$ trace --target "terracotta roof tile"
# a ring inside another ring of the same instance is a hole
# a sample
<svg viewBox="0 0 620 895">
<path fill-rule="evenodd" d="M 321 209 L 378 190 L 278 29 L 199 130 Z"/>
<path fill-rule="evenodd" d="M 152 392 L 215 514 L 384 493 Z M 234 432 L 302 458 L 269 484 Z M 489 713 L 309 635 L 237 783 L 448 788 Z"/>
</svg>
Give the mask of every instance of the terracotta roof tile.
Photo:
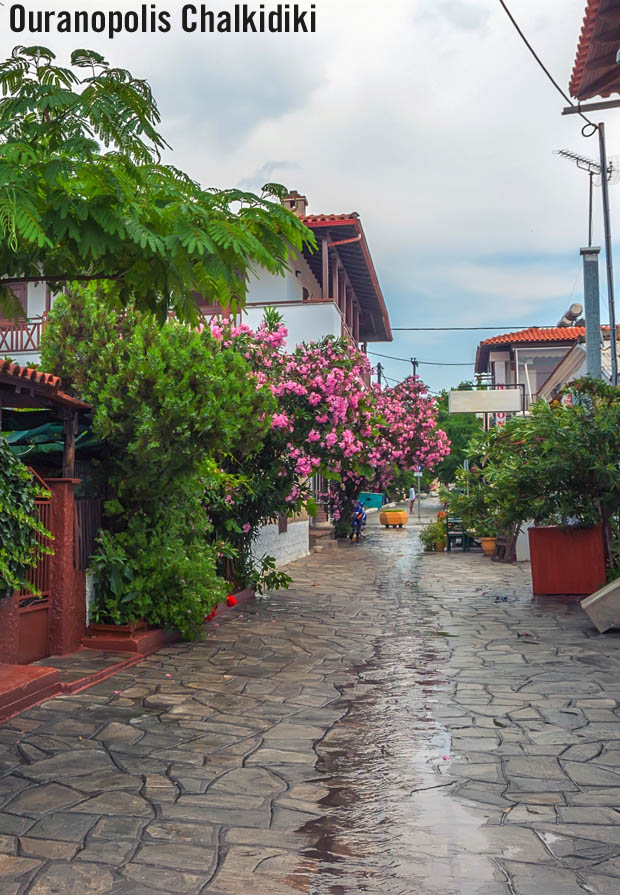
<svg viewBox="0 0 620 895">
<path fill-rule="evenodd" d="M 588 99 L 598 96 L 607 97 L 620 91 L 620 74 L 616 59 L 618 44 L 617 33 L 620 26 L 620 10 L 617 0 L 587 0 L 586 8 L 569 89 L 571 95 L 580 100 Z"/>
<path fill-rule="evenodd" d="M 0 360 L 0 372 L 10 376 L 18 380 L 26 380 L 39 387 L 45 387 L 57 392 L 59 391 L 62 383 L 60 378 L 51 374 L 46 373 L 5 360 Z"/>
<path fill-rule="evenodd" d="M 354 221 L 359 219 L 359 215 L 355 212 L 347 214 L 331 214 L 307 215 L 300 218 L 308 226 L 312 226 L 312 224 L 317 224 L 326 223 L 347 221 L 349 220 Z"/>
<path fill-rule="evenodd" d="M 4 385 L 10 388 L 24 384 L 32 394 L 54 404 L 64 406 L 76 411 L 82 410 L 87 411 L 91 409 L 90 405 L 61 391 L 62 381 L 59 377 L 5 360 L 0 359 L 0 385 Z"/>
<path fill-rule="evenodd" d="M 576 340 L 580 337 L 585 337 L 585 326 L 576 326 L 572 327 L 554 327 L 546 328 L 532 327 L 521 331 L 494 336 L 481 342 L 481 345 L 508 344 L 519 342 L 548 342 L 569 341 Z"/>
<path fill-rule="evenodd" d="M 592 44 L 592 37 L 595 29 L 596 19 L 600 5 L 600 0 L 587 0 L 587 4 L 584 17 L 575 61 L 569 88 L 571 96 L 577 97 L 578 95 L 588 56 L 590 52 Z"/>
</svg>

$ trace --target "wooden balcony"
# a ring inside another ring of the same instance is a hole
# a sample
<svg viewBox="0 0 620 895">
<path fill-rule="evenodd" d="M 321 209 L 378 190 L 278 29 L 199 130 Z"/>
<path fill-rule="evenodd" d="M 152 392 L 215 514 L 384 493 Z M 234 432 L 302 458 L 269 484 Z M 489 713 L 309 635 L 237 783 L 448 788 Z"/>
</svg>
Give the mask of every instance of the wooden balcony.
<svg viewBox="0 0 620 895">
<path fill-rule="evenodd" d="M 42 331 L 46 320 L 45 316 L 22 320 L 16 323 L 12 323 L 5 321 L 0 321 L 0 357 L 5 356 L 13 357 L 18 354 L 29 352 L 38 352 L 40 348 Z"/>
</svg>

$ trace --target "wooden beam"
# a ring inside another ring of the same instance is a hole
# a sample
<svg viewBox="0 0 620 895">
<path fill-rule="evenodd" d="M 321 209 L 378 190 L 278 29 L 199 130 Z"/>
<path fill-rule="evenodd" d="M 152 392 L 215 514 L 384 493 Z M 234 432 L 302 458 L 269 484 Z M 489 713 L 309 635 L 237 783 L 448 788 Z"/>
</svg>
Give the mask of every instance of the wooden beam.
<svg viewBox="0 0 620 895">
<path fill-rule="evenodd" d="M 64 420 L 64 441 L 63 464 L 63 478 L 73 478 L 75 470 L 75 437 L 77 433 L 78 421 L 78 414 L 74 413 L 66 416 Z"/>
<path fill-rule="evenodd" d="M 329 239 L 326 235 L 322 240 L 321 247 L 322 245 L 322 298 L 329 298 L 329 246 L 328 248 Z"/>
<path fill-rule="evenodd" d="M 339 304 L 339 294 L 340 272 L 340 266 L 337 260 L 333 265 L 332 270 L 332 274 L 331 297 L 333 301 Z"/>
<path fill-rule="evenodd" d="M 585 91 L 590 95 L 595 96 L 605 92 L 620 92 L 620 66 L 615 66 L 610 68 L 605 75 L 589 83 L 587 82 L 586 78 L 582 78 L 582 84 L 585 80 Z"/>
<path fill-rule="evenodd" d="M 582 104 L 566 107 L 562 110 L 562 115 L 579 114 L 582 112 L 597 111 L 620 107 L 620 99 L 615 100 L 609 100 L 597 102 Z"/>
</svg>

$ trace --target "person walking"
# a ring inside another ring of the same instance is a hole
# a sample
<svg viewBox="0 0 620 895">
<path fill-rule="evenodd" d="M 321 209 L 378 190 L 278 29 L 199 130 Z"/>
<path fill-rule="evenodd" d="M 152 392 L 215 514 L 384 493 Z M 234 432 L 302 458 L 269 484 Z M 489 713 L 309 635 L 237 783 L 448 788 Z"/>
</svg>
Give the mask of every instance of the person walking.
<svg viewBox="0 0 620 895">
<path fill-rule="evenodd" d="M 409 491 L 409 500 L 410 504 L 409 509 L 409 514 L 413 513 L 413 509 L 416 497 L 415 487 L 412 485 Z"/>
</svg>

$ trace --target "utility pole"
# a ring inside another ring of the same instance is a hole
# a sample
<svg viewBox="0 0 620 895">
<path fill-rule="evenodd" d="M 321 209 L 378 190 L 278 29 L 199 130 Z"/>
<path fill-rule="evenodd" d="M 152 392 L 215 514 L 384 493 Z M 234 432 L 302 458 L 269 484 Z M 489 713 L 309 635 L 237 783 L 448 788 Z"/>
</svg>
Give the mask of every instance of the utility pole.
<svg viewBox="0 0 620 895">
<path fill-rule="evenodd" d="M 598 257 L 600 253 L 600 247 L 589 246 L 580 250 L 583 259 L 584 297 L 586 332 L 586 355 L 587 375 L 595 379 L 601 379 L 601 354 L 599 282 L 599 268 Z"/>
<path fill-rule="evenodd" d="M 416 377 L 417 376 L 417 372 L 418 362 L 416 358 L 410 358 L 410 361 L 412 365 L 413 372 L 413 376 Z"/>
<path fill-rule="evenodd" d="M 377 364 L 377 379 L 379 387 L 381 387 L 382 381 L 383 366 L 379 361 Z"/>
<path fill-rule="evenodd" d="M 558 150 L 557 154 L 575 163 L 579 169 L 585 171 L 589 177 L 588 232 L 588 246 L 579 250 L 583 260 L 584 299 L 586 328 L 586 353 L 587 375 L 597 379 L 602 379 L 601 362 L 599 275 L 598 269 L 600 248 L 592 246 L 592 221 L 594 176 L 600 176 L 603 190 L 607 191 L 611 170 L 603 166 L 605 160 L 602 157 L 600 163 L 568 150 Z"/>
<path fill-rule="evenodd" d="M 613 276 L 611 234 L 608 183 L 608 171 L 604 123 L 598 123 L 600 157 L 601 179 L 603 209 L 607 276 L 609 312 L 610 338 L 611 370 L 611 385 L 618 386 L 618 375 L 616 337 L 614 290 Z"/>
</svg>

